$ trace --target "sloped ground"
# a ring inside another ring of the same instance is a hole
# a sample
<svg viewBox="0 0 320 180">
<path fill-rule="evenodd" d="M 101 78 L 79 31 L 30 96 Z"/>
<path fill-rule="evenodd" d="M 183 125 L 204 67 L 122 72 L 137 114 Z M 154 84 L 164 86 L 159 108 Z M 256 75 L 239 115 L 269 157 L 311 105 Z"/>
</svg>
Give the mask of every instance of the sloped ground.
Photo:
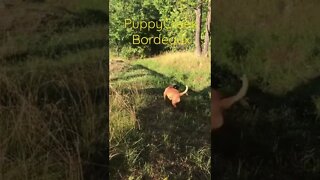
<svg viewBox="0 0 320 180">
<path fill-rule="evenodd" d="M 210 125 L 209 121 L 210 113 L 209 97 L 205 94 L 190 90 L 189 95 L 183 97 L 178 109 L 174 110 L 171 104 L 163 100 L 163 91 L 166 86 L 174 81 L 168 77 L 148 68 L 141 64 L 128 64 L 128 62 L 120 62 L 116 63 L 111 61 L 110 69 L 117 69 L 121 71 L 110 71 L 110 138 L 110 163 L 111 177 L 118 179 L 125 179 L 131 177 L 137 178 L 158 179 L 167 177 L 175 179 L 186 179 L 190 178 L 199 179 L 210 179 Z M 186 87 L 180 83 L 180 92 Z"/>
<path fill-rule="evenodd" d="M 52 4 L 39 2 L 31 3 L 19 1 L 13 1 L 12 5 L 0 11 L 1 34 L 0 53 L 0 172 L 0 179 L 107 179 L 107 144 L 106 140 L 107 132 L 106 92 L 107 84 L 105 40 L 105 22 L 107 22 L 107 14 L 97 9 L 78 9 L 58 3 Z"/>
</svg>

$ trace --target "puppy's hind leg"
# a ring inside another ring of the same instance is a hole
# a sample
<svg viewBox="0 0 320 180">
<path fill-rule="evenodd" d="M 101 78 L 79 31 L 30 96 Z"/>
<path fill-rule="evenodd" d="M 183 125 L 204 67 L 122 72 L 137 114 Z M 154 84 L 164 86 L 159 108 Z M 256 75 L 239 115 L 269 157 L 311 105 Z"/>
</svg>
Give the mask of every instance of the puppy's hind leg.
<svg viewBox="0 0 320 180">
<path fill-rule="evenodd" d="M 166 100 L 166 96 L 167 92 L 166 91 L 168 90 L 165 90 L 163 94 L 164 100 Z"/>
<path fill-rule="evenodd" d="M 174 108 L 177 108 L 177 105 L 180 101 L 180 99 L 174 98 L 172 100 L 172 104 Z"/>
<path fill-rule="evenodd" d="M 177 108 L 176 103 L 172 102 L 173 107 L 176 108 Z"/>
</svg>

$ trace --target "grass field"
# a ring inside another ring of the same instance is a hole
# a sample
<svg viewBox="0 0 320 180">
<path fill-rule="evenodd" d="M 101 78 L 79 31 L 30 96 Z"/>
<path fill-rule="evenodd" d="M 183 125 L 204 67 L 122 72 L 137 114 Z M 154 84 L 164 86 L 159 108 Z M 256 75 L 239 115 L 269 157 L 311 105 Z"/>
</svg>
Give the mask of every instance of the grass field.
<svg viewBox="0 0 320 180">
<path fill-rule="evenodd" d="M 0 8 L 0 179 L 8 180 L 13 179 L 107 179 L 109 175 L 114 179 L 210 179 L 210 127 L 209 122 L 210 108 L 210 59 L 198 59 L 188 52 L 170 53 L 152 58 L 130 61 L 122 60 L 112 57 L 110 62 L 109 123 L 109 134 L 107 120 L 107 61 L 108 53 L 106 46 L 107 1 L 97 0 L 41 1 L 13 0 Z M 319 2 L 315 0 L 275 0 L 263 1 L 249 0 L 245 2 L 234 0 L 214 1 L 213 8 L 213 77 L 222 83 L 222 90 L 226 95 L 233 94 L 240 85 L 238 77 L 245 72 L 251 81 L 246 101 L 248 106 L 236 105 L 226 113 L 226 123 L 223 128 L 212 134 L 214 166 L 212 175 L 217 179 L 233 180 L 238 179 L 279 179 L 284 180 L 307 179 L 320 179 L 320 45 Z M 163 101 L 162 93 L 165 87 L 173 82 L 179 84 L 181 92 L 187 84 L 190 89 L 189 96 L 183 97 L 178 110 L 173 110 L 170 103 Z M 109 157 L 107 152 L 109 135 Z M 109 159 L 109 174 L 107 165 Z"/>
<path fill-rule="evenodd" d="M 148 59 L 143 59 L 131 61 L 121 60 L 114 58 L 110 61 L 110 133 L 109 141 L 110 147 L 110 170 L 112 179 L 166 179 L 210 179 L 210 93 L 210 60 L 206 58 L 199 59 L 194 57 L 193 53 L 185 52 L 170 53 Z M 180 84 L 180 91 L 184 91 L 185 85 L 189 85 L 189 96 L 182 97 L 182 101 L 179 106 L 175 111 L 170 103 L 166 103 L 163 99 L 164 88 L 173 83 Z"/>
<path fill-rule="evenodd" d="M 282 0 L 260 1 L 250 0 L 245 3 L 233 0 L 215 2 L 214 9 L 213 46 L 213 55 L 214 65 L 212 73 L 214 81 L 221 82 L 222 86 L 221 90 L 227 95 L 236 92 L 238 84 L 237 76 L 245 73 L 249 77 L 250 85 L 247 97 L 248 106 L 236 105 L 226 113 L 227 122 L 224 127 L 213 135 L 214 166 L 213 173 L 216 179 L 280 179 L 284 180 L 303 179 L 320 179 L 320 121 L 319 117 L 320 75 L 320 56 L 319 52 L 320 46 L 319 42 L 320 34 L 318 1 L 296 1 Z"/>
<path fill-rule="evenodd" d="M 9 5 L 0 10 L 1 33 L 0 38 L 0 179 L 104 179 L 108 178 L 107 167 L 107 107 L 106 103 L 107 93 L 107 73 L 106 29 L 107 15 L 103 6 L 105 1 L 66 1 L 26 2 L 18 1 L 9 1 Z"/>
</svg>

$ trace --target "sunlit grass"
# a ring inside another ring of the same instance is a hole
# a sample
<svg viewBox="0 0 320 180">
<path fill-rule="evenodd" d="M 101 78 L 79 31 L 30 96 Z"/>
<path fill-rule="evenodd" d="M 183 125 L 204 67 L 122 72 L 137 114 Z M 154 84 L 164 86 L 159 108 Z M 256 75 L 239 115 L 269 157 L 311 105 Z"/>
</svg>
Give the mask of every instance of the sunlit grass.
<svg viewBox="0 0 320 180">
<path fill-rule="evenodd" d="M 135 61 L 134 64 L 140 64 L 152 69 L 157 72 L 173 78 L 175 80 L 181 82 L 190 87 L 194 90 L 198 91 L 210 86 L 210 81 L 211 69 L 210 58 L 206 57 L 198 57 L 191 52 L 177 52 L 175 53 L 168 53 L 152 58 Z"/>
<path fill-rule="evenodd" d="M 205 59 L 198 60 L 192 56 L 192 53 L 184 52 L 182 53 L 169 53 L 149 59 L 116 61 L 119 58 L 115 58 L 110 63 L 110 95 L 110 122 L 109 127 L 110 161 L 111 177 L 115 178 L 121 176 L 130 179 L 149 178 L 153 179 L 174 178 L 184 178 L 195 177 L 196 174 L 203 178 L 210 178 L 209 118 L 210 114 L 209 97 L 202 94 L 192 94 L 187 97 L 183 98 L 184 104 L 185 112 L 173 111 L 172 106 L 167 106 L 163 99 L 163 90 L 169 84 L 181 80 L 180 83 L 184 83 L 190 87 L 196 87 L 189 83 L 195 79 L 203 76 L 209 78 L 209 66 L 202 67 L 198 64 L 207 64 L 209 60 Z M 186 69 L 187 65 L 183 67 L 179 67 L 179 58 L 186 63 L 197 65 L 203 74 L 197 76 L 193 68 Z M 193 90 L 202 90 L 209 86 L 209 82 L 201 81 L 199 86 Z M 180 79 L 178 74 L 185 74 L 189 79 Z M 198 144 L 194 145 L 196 140 L 192 137 L 197 137 Z"/>
</svg>

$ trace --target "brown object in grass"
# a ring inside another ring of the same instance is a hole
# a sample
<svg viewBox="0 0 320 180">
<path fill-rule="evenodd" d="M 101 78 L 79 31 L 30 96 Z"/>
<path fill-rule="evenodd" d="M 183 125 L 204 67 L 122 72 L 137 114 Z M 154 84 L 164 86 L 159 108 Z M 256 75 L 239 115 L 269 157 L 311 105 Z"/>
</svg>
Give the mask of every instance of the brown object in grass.
<svg viewBox="0 0 320 180">
<path fill-rule="evenodd" d="M 242 86 L 238 93 L 235 95 L 230 97 L 224 98 L 222 98 L 220 93 L 216 90 L 212 89 L 211 108 L 211 123 L 212 127 L 211 128 L 212 130 L 220 128 L 223 125 L 224 121 L 223 115 L 223 111 L 230 108 L 233 104 L 243 98 L 246 94 L 248 87 L 248 81 L 246 76 L 244 74 L 241 79 L 242 81 Z"/>
<path fill-rule="evenodd" d="M 180 101 L 180 97 L 187 93 L 188 89 L 188 87 L 187 85 L 185 91 L 181 92 L 181 93 L 171 85 L 169 85 L 165 90 L 163 94 L 164 98 L 165 101 L 166 97 L 168 97 L 168 98 L 171 102 L 174 108 L 178 107 L 177 106 L 177 103 L 181 102 Z"/>
</svg>

